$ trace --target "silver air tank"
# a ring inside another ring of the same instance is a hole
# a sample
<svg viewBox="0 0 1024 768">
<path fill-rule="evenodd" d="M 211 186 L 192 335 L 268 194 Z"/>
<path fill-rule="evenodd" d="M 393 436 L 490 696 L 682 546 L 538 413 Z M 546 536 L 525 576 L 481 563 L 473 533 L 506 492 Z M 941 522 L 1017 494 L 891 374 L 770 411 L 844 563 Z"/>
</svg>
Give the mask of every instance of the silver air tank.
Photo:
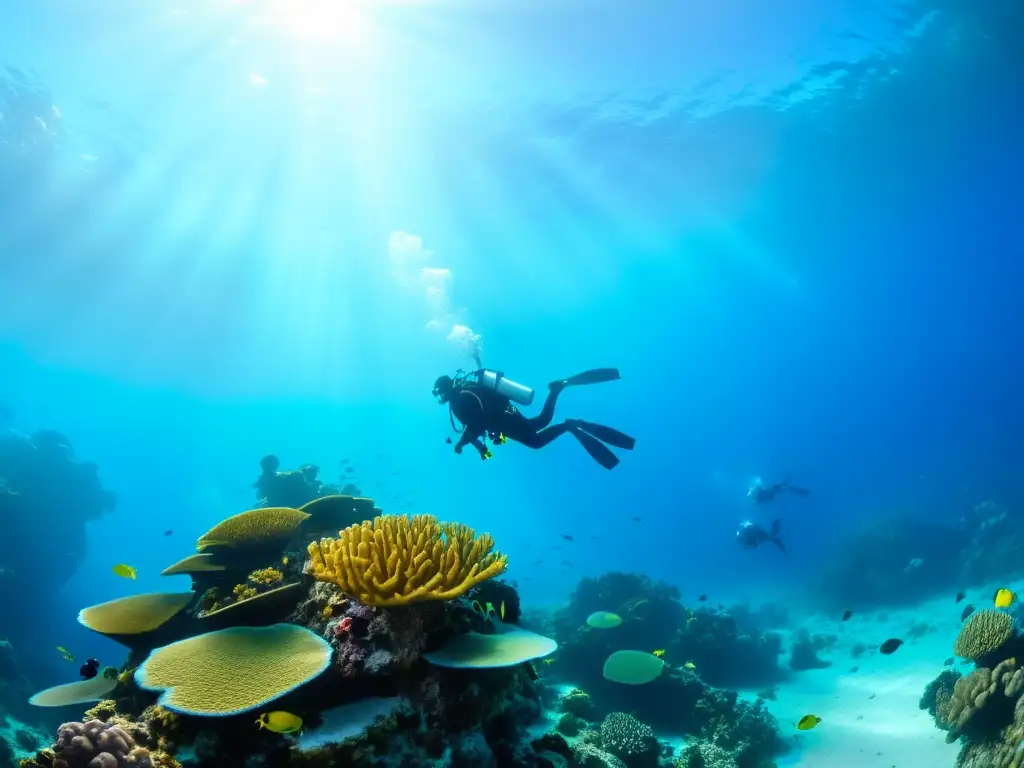
<svg viewBox="0 0 1024 768">
<path fill-rule="evenodd" d="M 528 406 L 534 401 L 534 390 L 505 377 L 503 373 L 488 369 L 482 369 L 478 374 L 478 381 L 481 385 L 494 391 L 521 405 Z"/>
</svg>

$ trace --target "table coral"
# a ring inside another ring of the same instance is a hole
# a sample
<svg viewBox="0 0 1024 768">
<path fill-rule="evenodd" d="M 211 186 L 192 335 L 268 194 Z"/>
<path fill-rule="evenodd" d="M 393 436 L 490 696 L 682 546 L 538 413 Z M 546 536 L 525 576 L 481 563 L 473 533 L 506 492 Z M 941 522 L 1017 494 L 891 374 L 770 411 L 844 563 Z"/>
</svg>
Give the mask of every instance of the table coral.
<svg viewBox="0 0 1024 768">
<path fill-rule="evenodd" d="M 368 605 L 381 606 L 397 606 L 425 600 L 448 600 L 461 596 L 478 583 L 503 573 L 508 565 L 506 556 L 493 550 L 494 543 L 489 534 L 476 535 L 472 528 L 458 523 L 441 523 L 433 516 L 384 515 L 340 531 L 338 539 L 324 539 L 310 544 L 311 573 L 317 580 L 335 583 L 347 594 Z"/>
</svg>

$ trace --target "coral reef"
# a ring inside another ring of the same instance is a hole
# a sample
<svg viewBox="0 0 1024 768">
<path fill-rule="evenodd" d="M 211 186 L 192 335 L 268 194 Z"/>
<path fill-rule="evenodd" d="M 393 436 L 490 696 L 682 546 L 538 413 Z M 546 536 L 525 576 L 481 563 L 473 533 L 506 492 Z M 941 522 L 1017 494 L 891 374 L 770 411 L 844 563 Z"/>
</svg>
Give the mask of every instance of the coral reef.
<svg viewBox="0 0 1024 768">
<path fill-rule="evenodd" d="M 602 721 L 599 731 L 602 748 L 619 758 L 630 768 L 640 768 L 644 766 L 656 766 L 661 752 L 661 748 L 653 729 L 641 722 L 631 715 L 619 712 L 612 712 Z"/>
<path fill-rule="evenodd" d="M 335 583 L 345 592 L 367 605 L 396 606 L 423 600 L 449 600 L 462 595 L 477 584 L 502 573 L 507 565 L 507 558 L 499 552 L 492 552 L 495 543 L 487 533 L 477 536 L 474 530 L 464 525 L 440 522 L 431 515 L 413 516 L 377 516 L 373 521 L 351 526 L 341 531 L 337 540 L 325 539 L 310 544 L 311 572 L 317 580 Z"/>
<path fill-rule="evenodd" d="M 998 650 L 1012 638 L 1015 632 L 1013 618 L 1008 614 L 995 610 L 982 610 L 972 614 L 963 625 L 954 643 L 954 651 L 955 655 L 975 661 Z"/>
<path fill-rule="evenodd" d="M 858 530 L 841 540 L 828 558 L 829 563 L 820 580 L 813 584 L 810 594 L 825 610 L 864 609 L 911 603 L 925 596 L 1020 575 L 1024 569 L 1019 553 L 1024 544 L 1024 521 L 991 500 L 976 505 L 954 522 L 942 522 L 951 517 L 929 510 L 924 514 L 908 512 L 890 513 L 868 521 Z"/>
<path fill-rule="evenodd" d="M 599 671 L 610 653 L 623 648 L 665 648 L 665 661 L 679 665 L 692 662 L 704 681 L 714 685 L 753 686 L 773 682 L 784 676 L 777 661 L 782 651 L 782 637 L 775 633 L 762 631 L 753 626 L 755 613 L 745 606 L 741 610 L 746 628 L 741 632 L 729 610 L 703 606 L 689 610 L 679 602 L 679 591 L 672 586 L 631 573 L 608 573 L 596 579 L 586 578 L 579 583 L 568 605 L 555 613 L 552 628 L 562 650 L 557 660 L 558 672 L 594 695 L 611 690 Z M 623 619 L 621 625 L 608 629 L 597 629 L 587 625 L 587 618 L 597 611 L 610 611 Z"/>
<path fill-rule="evenodd" d="M 0 613 L 0 638 L 6 638 L 20 650 L 24 664 L 34 667 L 40 661 L 33 656 L 36 648 L 52 649 L 52 643 L 41 643 L 35 628 L 45 625 L 57 604 L 53 601 L 86 555 L 86 525 L 116 507 L 116 495 L 102 486 L 98 466 L 91 462 L 78 460 L 69 440 L 59 433 L 47 430 L 26 435 L 12 431 L 0 431 L 0 590 L 4 595 L 4 609 Z M 40 542 L 54 541 L 54 533 L 59 531 L 59 556 L 49 557 L 42 568 L 39 560 Z"/>
</svg>

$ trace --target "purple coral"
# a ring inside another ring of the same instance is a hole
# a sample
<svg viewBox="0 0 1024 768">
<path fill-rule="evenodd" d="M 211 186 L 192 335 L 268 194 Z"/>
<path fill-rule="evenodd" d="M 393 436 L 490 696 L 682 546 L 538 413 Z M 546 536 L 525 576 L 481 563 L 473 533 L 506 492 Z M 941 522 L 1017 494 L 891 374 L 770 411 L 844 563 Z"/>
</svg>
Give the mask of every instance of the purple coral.
<svg viewBox="0 0 1024 768">
<path fill-rule="evenodd" d="M 425 648 L 432 628 L 443 626 L 444 607 L 433 603 L 389 608 L 375 608 L 362 604 L 355 600 L 348 600 L 344 605 L 344 612 L 336 614 L 323 630 L 323 634 L 337 650 L 335 663 L 343 676 L 386 675 L 409 665 L 418 659 Z"/>
<path fill-rule="evenodd" d="M 119 726 L 93 719 L 85 722 L 71 722 L 61 725 L 58 730 L 56 743 L 54 747 L 57 756 L 53 768 L 153 768 L 154 762 L 148 750 L 137 745 L 131 735 Z"/>
</svg>

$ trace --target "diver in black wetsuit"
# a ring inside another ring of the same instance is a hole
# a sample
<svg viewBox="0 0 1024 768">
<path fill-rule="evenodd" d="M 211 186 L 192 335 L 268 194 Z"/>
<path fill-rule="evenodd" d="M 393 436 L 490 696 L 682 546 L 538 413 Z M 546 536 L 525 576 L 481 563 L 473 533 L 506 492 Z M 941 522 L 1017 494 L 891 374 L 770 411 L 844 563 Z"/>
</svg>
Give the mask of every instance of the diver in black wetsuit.
<svg viewBox="0 0 1024 768">
<path fill-rule="evenodd" d="M 472 444 L 484 460 L 492 457 L 482 439 L 487 434 L 496 445 L 511 439 L 533 449 L 542 448 L 564 433 L 571 433 L 598 463 L 610 471 L 620 461 L 604 443 L 626 450 L 633 450 L 635 439 L 611 428 L 571 418 L 551 427 L 558 395 L 568 386 L 600 383 L 621 378 L 617 369 L 598 369 L 549 384 L 549 393 L 540 413 L 533 417 L 525 417 L 507 396 L 480 382 L 464 377 L 457 379 L 444 375 L 435 380 L 433 392 L 441 404 L 449 404 L 452 417 L 463 424 L 462 434 L 454 448 L 456 453 L 461 453 L 464 446 Z"/>
<path fill-rule="evenodd" d="M 754 503 L 759 505 L 771 502 L 779 495 L 784 492 L 789 492 L 799 496 L 806 496 L 810 493 L 807 489 L 795 486 L 786 481 L 765 486 L 760 477 L 756 477 L 747 492 L 748 498 L 752 499 Z"/>
</svg>

